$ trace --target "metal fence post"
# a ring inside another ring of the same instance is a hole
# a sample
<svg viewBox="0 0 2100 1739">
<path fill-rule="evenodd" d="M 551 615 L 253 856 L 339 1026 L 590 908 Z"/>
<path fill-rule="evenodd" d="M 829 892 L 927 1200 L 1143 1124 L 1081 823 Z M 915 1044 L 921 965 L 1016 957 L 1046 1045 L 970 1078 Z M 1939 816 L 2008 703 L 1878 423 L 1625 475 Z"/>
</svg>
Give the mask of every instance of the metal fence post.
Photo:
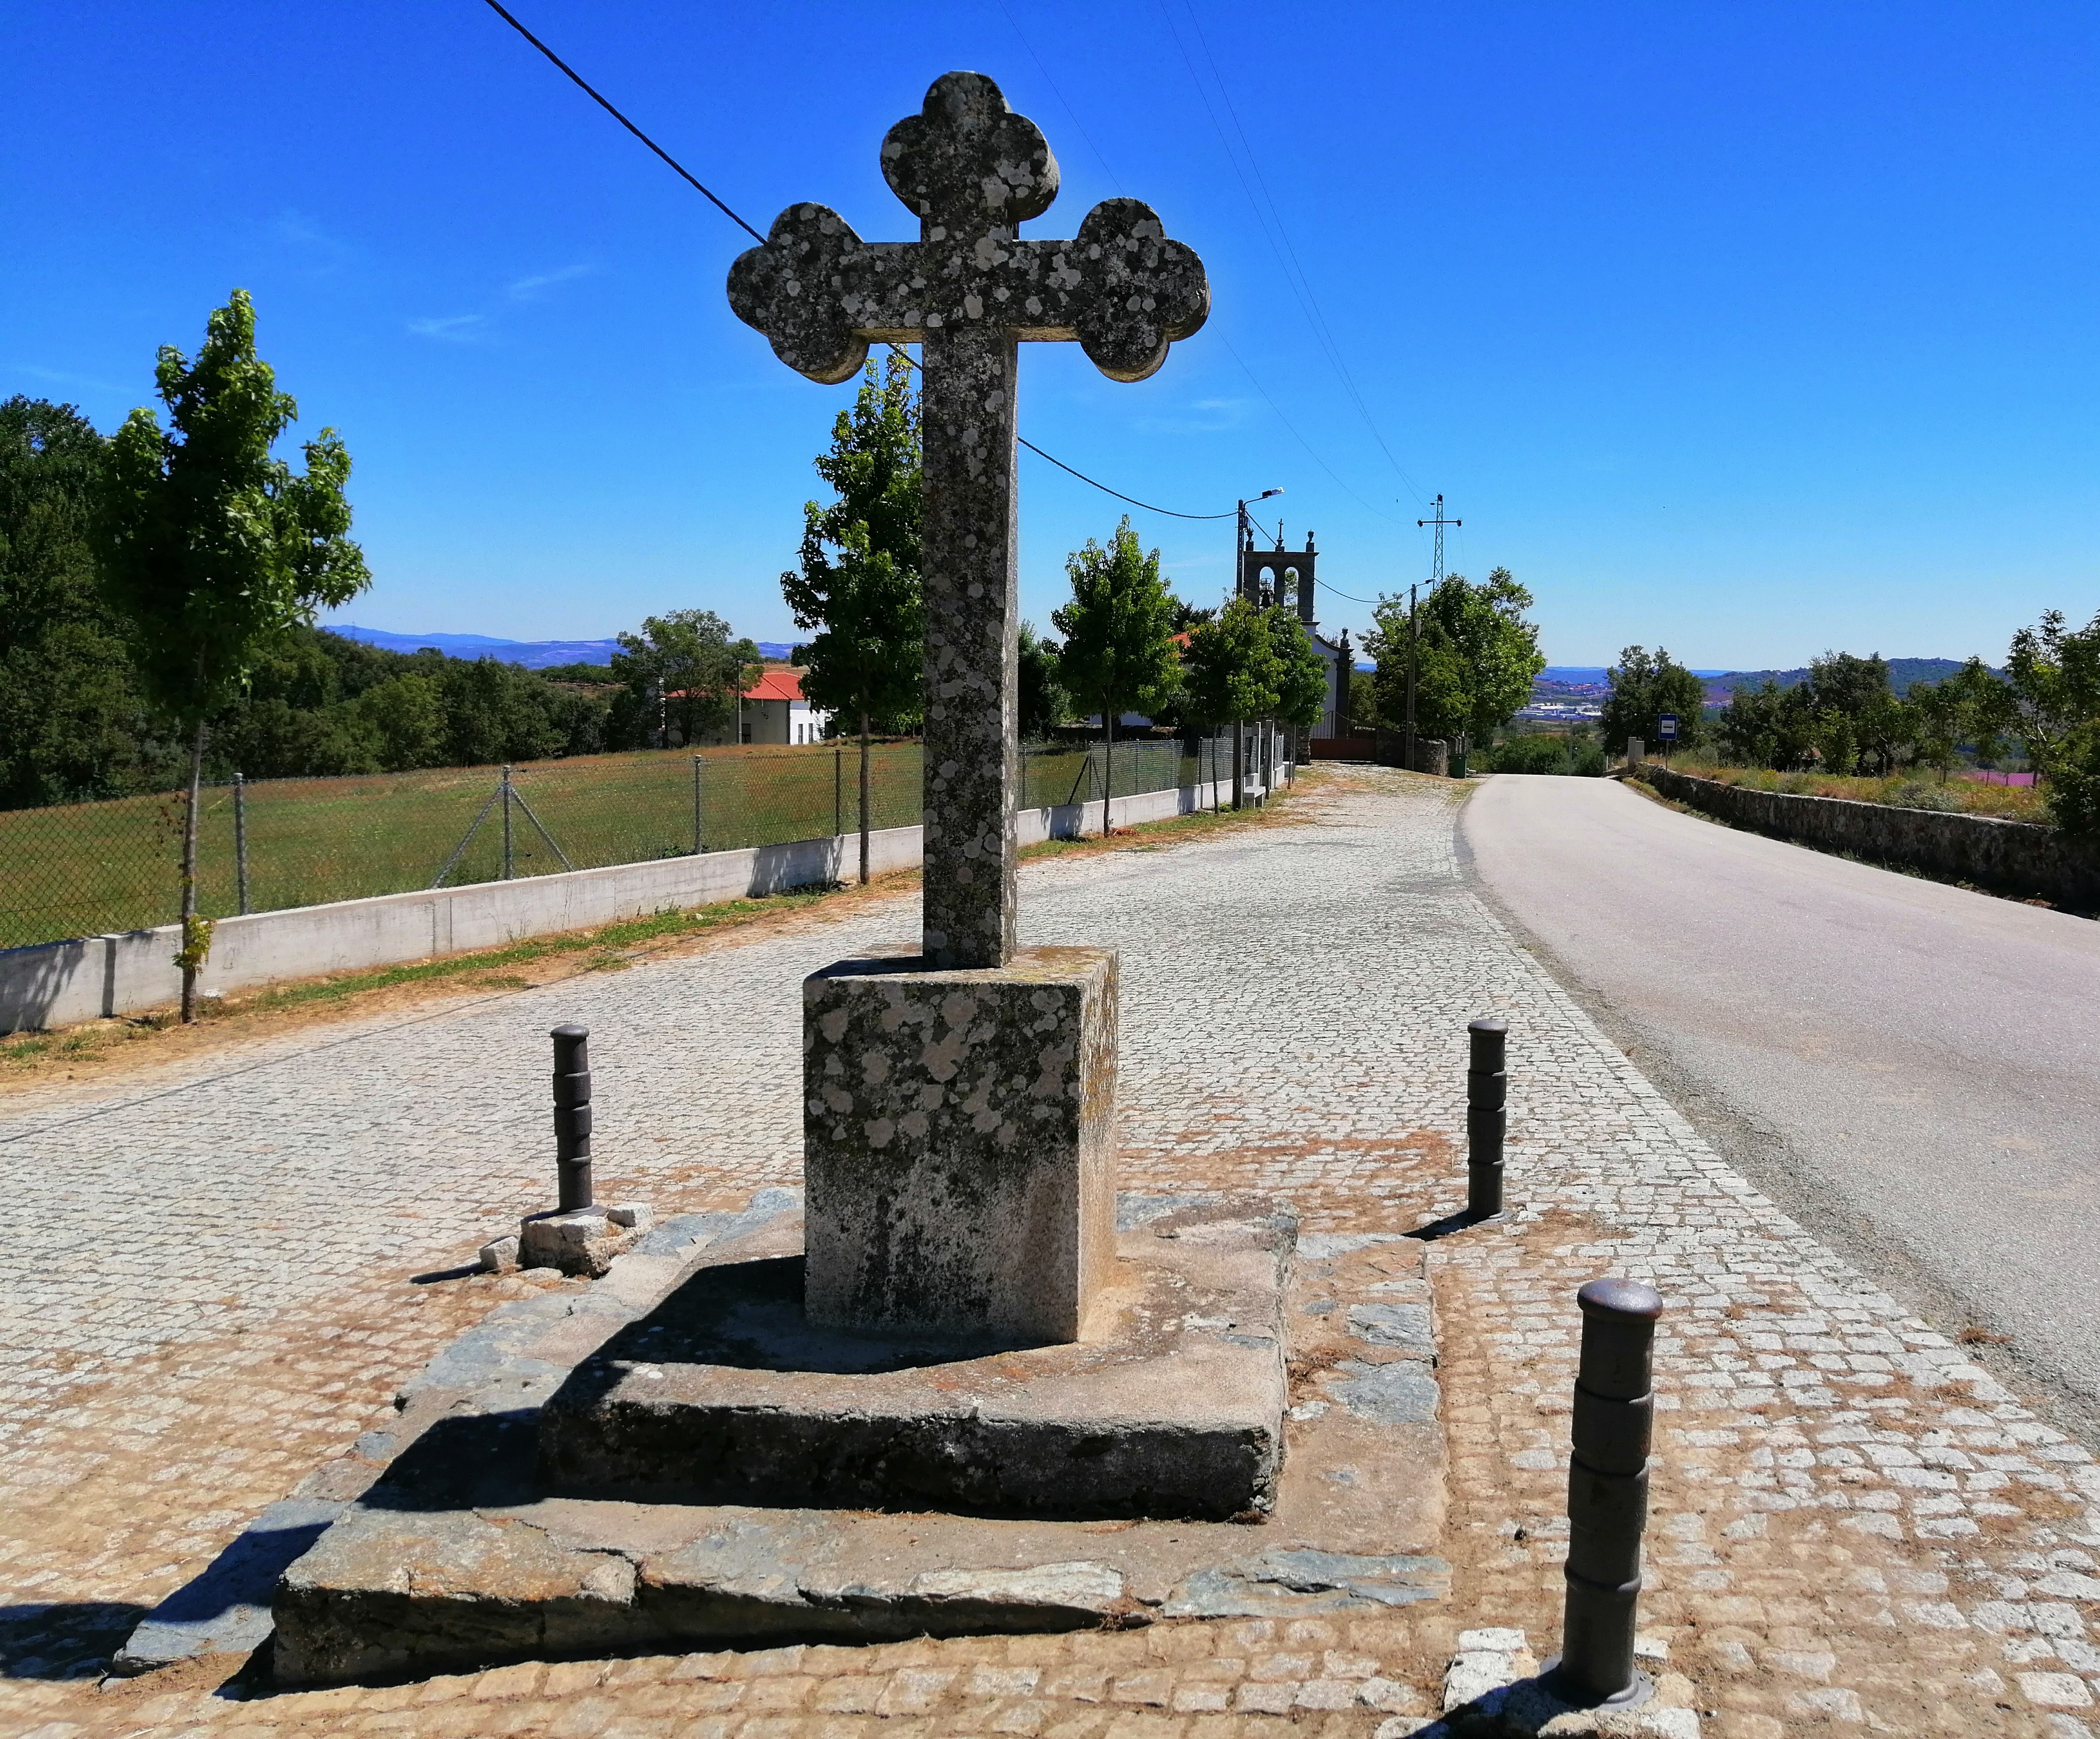
<svg viewBox="0 0 2100 1739">
<path fill-rule="evenodd" d="M 588 1028 L 566 1024 L 553 1029 L 554 1057 L 553 1092 L 558 1183 L 558 1210 L 564 1212 L 594 1205 L 591 1165 L 592 1087 L 587 1049 Z"/>
<path fill-rule="evenodd" d="M 835 740 L 834 766 L 834 837 L 841 837 L 844 833 L 842 796 L 843 744 Z"/>
<path fill-rule="evenodd" d="M 502 801 L 502 831 L 503 880 L 514 879 L 514 863 L 511 806 L 512 788 L 512 769 L 507 763 L 501 770 L 501 794 Z"/>
<path fill-rule="evenodd" d="M 693 850 L 695 854 L 700 854 L 705 851 L 703 814 L 703 789 L 702 756 L 696 753 L 692 756 L 693 788 Z"/>
<path fill-rule="evenodd" d="M 1634 1666 L 1652 1419 L 1652 1353 L 1655 1325 L 1663 1302 L 1653 1288 L 1635 1281 L 1605 1278 L 1586 1283 L 1577 1295 L 1584 1317 L 1579 1366 L 1574 1390 L 1568 1503 L 1569 1534 L 1562 1654 L 1546 1667 L 1556 1690 L 1585 1705 L 1629 1706 L 1646 1701 L 1654 1685 Z"/>
<path fill-rule="evenodd" d="M 250 910 L 250 904 L 245 826 L 245 779 L 240 772 L 236 771 L 233 775 L 235 849 L 236 875 L 237 907 L 240 915 L 247 915 Z"/>
<path fill-rule="evenodd" d="M 1467 1219 L 1477 1221 L 1500 1216 L 1503 1210 L 1504 1145 L 1507 1127 L 1506 1021 L 1487 1017 L 1468 1023 L 1471 1053 L 1467 1075 Z"/>
</svg>

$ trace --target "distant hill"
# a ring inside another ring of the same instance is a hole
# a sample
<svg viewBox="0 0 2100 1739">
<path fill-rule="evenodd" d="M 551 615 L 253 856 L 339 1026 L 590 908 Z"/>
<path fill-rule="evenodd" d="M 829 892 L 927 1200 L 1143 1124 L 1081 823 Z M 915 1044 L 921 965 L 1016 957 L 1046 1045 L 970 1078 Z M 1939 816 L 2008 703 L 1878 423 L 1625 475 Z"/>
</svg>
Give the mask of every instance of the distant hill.
<svg viewBox="0 0 2100 1739">
<path fill-rule="evenodd" d="M 1602 685 L 1607 681 L 1608 667 L 1548 666 L 1540 672 L 1535 682 L 1559 685 Z M 1718 677 L 1732 673 L 1720 669 L 1694 669 L 1692 673 L 1703 678 Z"/>
<path fill-rule="evenodd" d="M 487 656 L 535 669 L 570 664 L 610 665 L 612 655 L 620 649 L 616 639 L 525 642 L 473 634 L 401 633 L 347 624 L 326 624 L 325 631 L 389 651 L 411 653 L 424 647 L 433 647 L 450 657 L 471 660 Z M 793 648 L 786 642 L 757 642 L 762 657 L 786 660 Z"/>
<path fill-rule="evenodd" d="M 1768 680 L 1784 690 L 1807 682 L 1811 671 L 1806 667 L 1793 669 L 1696 673 L 1711 678 L 1707 683 L 1709 704 L 1723 704 L 1736 688 L 1757 689 Z M 1962 668 L 1965 660 L 1936 658 L 1900 658 L 1889 660 L 1890 689 L 1899 696 L 1906 694 L 1913 683 L 1940 682 Z"/>
</svg>

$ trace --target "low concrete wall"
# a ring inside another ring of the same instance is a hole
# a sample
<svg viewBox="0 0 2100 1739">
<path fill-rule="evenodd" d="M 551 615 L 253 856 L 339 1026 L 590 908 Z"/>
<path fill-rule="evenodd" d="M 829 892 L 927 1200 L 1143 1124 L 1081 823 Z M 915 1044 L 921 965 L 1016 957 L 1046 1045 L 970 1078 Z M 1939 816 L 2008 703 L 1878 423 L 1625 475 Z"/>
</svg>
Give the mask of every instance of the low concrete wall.
<svg viewBox="0 0 2100 1739">
<path fill-rule="evenodd" d="M 1938 878 L 1966 882 L 2024 897 L 2037 897 L 2080 911 L 2100 910 L 2100 848 L 2067 838 L 2045 825 L 1988 817 L 1749 789 L 1678 772 L 1651 760 L 1637 774 L 1664 795 L 1732 823 L 1824 849 L 1916 868 Z"/>
<path fill-rule="evenodd" d="M 221 991 L 496 947 L 528 937 L 586 929 L 629 918 L 843 881 L 858 873 L 858 834 L 228 917 L 218 921 L 201 986 Z M 0 1032 L 54 1027 L 163 1006 L 179 996 L 179 927 L 172 925 L 0 951 Z M 1115 824 L 1137 825 L 1210 806 L 1220 792 L 1207 784 L 1114 799 Z M 1016 820 L 1021 845 L 1101 830 L 1103 804 L 1097 801 L 1021 811 Z M 875 874 L 918 867 L 923 853 L 920 828 L 873 832 L 869 867 Z"/>
</svg>

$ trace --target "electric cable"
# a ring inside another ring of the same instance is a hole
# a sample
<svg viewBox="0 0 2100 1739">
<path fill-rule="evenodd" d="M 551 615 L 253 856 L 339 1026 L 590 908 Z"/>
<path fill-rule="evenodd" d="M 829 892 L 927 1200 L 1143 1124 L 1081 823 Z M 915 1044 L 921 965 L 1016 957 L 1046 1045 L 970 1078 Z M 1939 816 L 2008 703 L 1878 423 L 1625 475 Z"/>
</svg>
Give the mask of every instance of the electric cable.
<svg viewBox="0 0 2100 1739">
<path fill-rule="evenodd" d="M 702 183 L 590 84 L 496 0 L 486 0 L 486 4 L 678 175 L 762 245 L 766 238 Z M 1146 503 L 1101 483 L 1062 461 L 1016 433 L 1017 444 L 1093 488 L 1149 512 L 1191 520 L 1214 520 L 1234 517 L 1234 513 L 1208 514 L 1187 514 Z M 894 343 L 889 347 L 913 369 L 920 369 L 920 364 Z M 1078 127 L 1083 138 L 1087 138 L 1083 126 Z M 1089 148 L 1092 148 L 1091 139 L 1087 139 Z M 1061 92 L 1057 100 L 1065 103 Z M 1079 126 L 1074 115 L 1074 126 Z"/>
<path fill-rule="evenodd" d="M 487 0 L 488 4 L 539 51 L 680 176 L 761 244 L 766 238 L 690 173 L 496 0 Z"/>
</svg>

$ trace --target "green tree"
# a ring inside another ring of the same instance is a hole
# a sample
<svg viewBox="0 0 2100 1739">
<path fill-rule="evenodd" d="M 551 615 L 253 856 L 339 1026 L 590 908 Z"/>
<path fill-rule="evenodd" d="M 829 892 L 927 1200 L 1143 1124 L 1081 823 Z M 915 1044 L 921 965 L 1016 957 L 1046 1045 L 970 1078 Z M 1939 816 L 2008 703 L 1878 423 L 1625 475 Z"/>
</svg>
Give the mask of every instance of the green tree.
<svg viewBox="0 0 2100 1739">
<path fill-rule="evenodd" d="M 1059 676 L 1079 707 L 1101 713 L 1104 731 L 1104 837 L 1110 832 L 1109 800 L 1113 795 L 1113 753 L 1116 720 L 1126 709 L 1154 712 L 1169 700 L 1177 683 L 1175 598 L 1160 576 L 1158 550 L 1145 551 L 1126 514 L 1106 549 L 1092 539 L 1067 558 L 1072 602 L 1052 612 L 1053 624 L 1065 637 L 1058 662 Z"/>
<path fill-rule="evenodd" d="M 1284 723 L 1301 730 L 1310 728 L 1325 710 L 1328 693 L 1328 667 L 1312 646 L 1311 638 L 1295 610 L 1277 605 L 1267 612 L 1272 644 L 1277 666 L 1277 696 L 1273 716 Z"/>
<path fill-rule="evenodd" d="M 109 796 L 149 786 L 169 771 L 130 667 L 121 625 L 99 590 L 90 536 L 105 449 L 103 438 L 73 407 L 16 396 L 0 404 L 0 805 L 17 806 Z"/>
<path fill-rule="evenodd" d="M 674 725 L 680 741 L 690 746 L 726 727 L 739 713 L 742 696 L 763 671 L 763 660 L 755 643 L 748 638 L 732 640 L 730 625 L 713 611 L 690 609 L 645 618 L 639 633 L 620 633 L 612 664 L 613 674 L 626 684 L 634 701 L 637 717 L 646 720 L 652 713 L 657 747 L 671 748 Z"/>
<path fill-rule="evenodd" d="M 1245 726 L 1248 722 L 1270 716 L 1277 706 L 1281 678 L 1273 637 L 1263 611 L 1244 598 L 1235 598 L 1213 620 L 1198 625 L 1192 632 L 1183 656 L 1183 681 L 1188 708 L 1198 722 L 1214 726 L 1229 723 L 1233 726 L 1233 806 L 1236 810 L 1244 806 Z"/>
<path fill-rule="evenodd" d="M 817 631 L 802 650 L 805 694 L 813 705 L 858 724 L 859 739 L 860 881 L 869 876 L 870 740 L 872 722 L 915 717 L 924 704 L 924 604 L 920 563 L 923 499 L 920 411 L 908 364 L 893 353 L 880 377 L 871 362 L 852 408 L 834 420 L 832 447 L 814 462 L 837 497 L 830 505 L 806 503 L 800 570 L 781 575 L 783 595 L 798 628 Z"/>
<path fill-rule="evenodd" d="M 1538 650 L 1537 626 L 1524 617 L 1533 596 L 1507 568 L 1498 567 L 1479 585 L 1458 575 L 1449 576 L 1421 601 L 1413 636 L 1405 599 L 1384 596 L 1373 612 L 1376 626 L 1365 642 L 1377 664 L 1376 699 L 1381 719 L 1405 722 L 1410 650 L 1415 673 L 1415 719 L 1418 734 L 1454 739 L 1476 735 L 1486 742 L 1524 704 L 1546 658 Z"/>
<path fill-rule="evenodd" d="M 104 590 L 126 623 L 134 666 L 148 694 L 180 725 L 191 745 L 182 863 L 182 1018 L 194 1020 L 196 976 L 210 947 L 210 927 L 196 913 L 198 805 L 208 720 L 236 694 L 256 658 L 321 606 L 340 607 L 370 583 L 361 552 L 348 537 L 351 510 L 343 492 L 351 461 L 333 428 L 304 444 L 307 471 L 298 474 L 271 449 L 298 413 L 293 398 L 276 390 L 273 370 L 255 354 L 254 308 L 245 292 L 235 289 L 227 306 L 209 316 L 206 340 L 193 365 L 173 346 L 160 349 L 155 378 L 172 426 L 165 431 L 151 408 L 135 408 L 109 444 L 97 531 Z"/>
<path fill-rule="evenodd" d="M 1018 694 L 1018 732 L 1023 740 L 1043 739 L 1070 717 L 1071 698 L 1061 682 L 1059 664 L 1061 649 L 1057 642 L 1039 634 L 1031 622 L 1023 621 L 1017 638 Z"/>
<path fill-rule="evenodd" d="M 1642 646 L 1624 648 L 1618 664 L 1607 673 L 1612 690 L 1600 711 L 1599 726 L 1608 754 L 1622 755 L 1630 738 L 1640 737 L 1653 746 L 1660 716 L 1673 713 L 1679 720 L 1678 745 L 1689 747 L 1703 735 L 1704 686 L 1701 681 L 1659 647 L 1652 656 Z"/>
<path fill-rule="evenodd" d="M 2083 629 L 2067 630 L 2063 612 L 2050 610 L 2035 627 L 2021 629 L 2014 638 L 2007 656 L 2005 726 L 2023 742 L 2030 761 L 2046 780 L 2058 777 L 2070 739 L 2100 716 L 2100 613 Z"/>
</svg>

